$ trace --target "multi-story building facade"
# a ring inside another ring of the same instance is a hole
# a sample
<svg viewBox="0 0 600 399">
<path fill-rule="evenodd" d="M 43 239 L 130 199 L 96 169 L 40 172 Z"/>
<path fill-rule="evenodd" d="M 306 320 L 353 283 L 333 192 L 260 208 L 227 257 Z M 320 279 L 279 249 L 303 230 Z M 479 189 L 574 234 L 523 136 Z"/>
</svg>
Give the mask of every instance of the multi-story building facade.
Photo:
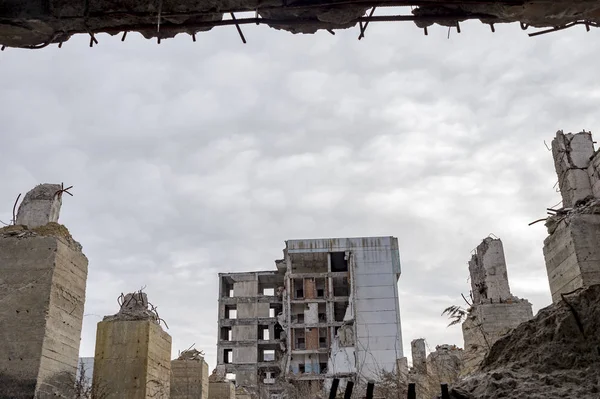
<svg viewBox="0 0 600 399">
<path fill-rule="evenodd" d="M 221 285 L 220 291 L 218 357 L 218 372 L 235 374 L 236 385 L 259 391 L 264 398 L 282 391 L 282 381 L 310 381 L 315 390 L 333 378 L 357 380 L 372 378 L 381 370 L 392 371 L 403 354 L 397 282 L 401 272 L 397 241 L 394 237 L 358 238 L 295 240 L 287 241 L 283 260 L 276 261 L 277 271 L 219 274 Z"/>
</svg>

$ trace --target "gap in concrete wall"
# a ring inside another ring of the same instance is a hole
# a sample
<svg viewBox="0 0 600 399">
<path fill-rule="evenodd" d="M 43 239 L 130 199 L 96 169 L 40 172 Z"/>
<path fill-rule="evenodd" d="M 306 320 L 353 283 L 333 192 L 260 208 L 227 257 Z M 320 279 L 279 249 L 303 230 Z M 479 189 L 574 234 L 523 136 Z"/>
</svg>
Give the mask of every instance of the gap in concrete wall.
<svg viewBox="0 0 600 399">
<path fill-rule="evenodd" d="M 348 271 L 348 263 L 347 261 L 345 252 L 332 252 L 331 254 L 330 252 L 331 264 L 331 271 L 334 272 L 343 272 Z"/>
<path fill-rule="evenodd" d="M 232 341 L 232 328 L 230 327 L 221 327 L 221 330 L 220 339 L 224 341 Z"/>
<path fill-rule="evenodd" d="M 236 319 L 237 317 L 237 306 L 235 305 L 225 305 L 225 319 Z"/>
<path fill-rule="evenodd" d="M 345 297 L 349 296 L 349 282 L 347 277 L 334 277 L 332 278 L 333 286 L 333 296 L 336 297 Z"/>
<path fill-rule="evenodd" d="M 231 349 L 225 349 L 224 348 L 223 353 L 224 351 L 223 362 L 227 364 L 233 363 L 233 350 Z"/>
</svg>

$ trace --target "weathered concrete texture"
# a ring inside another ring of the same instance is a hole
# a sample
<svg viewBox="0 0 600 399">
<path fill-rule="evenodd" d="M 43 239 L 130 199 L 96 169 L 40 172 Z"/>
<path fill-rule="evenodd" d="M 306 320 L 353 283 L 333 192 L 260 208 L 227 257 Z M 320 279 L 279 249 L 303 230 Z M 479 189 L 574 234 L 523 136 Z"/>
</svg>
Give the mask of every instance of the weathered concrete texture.
<svg viewBox="0 0 600 399">
<path fill-rule="evenodd" d="M 500 239 L 493 239 L 488 237 L 478 246 L 475 253 L 469 263 L 469 270 L 471 278 L 472 293 L 474 304 L 493 302 L 500 302 L 512 298 L 509 287 L 503 245 Z"/>
<path fill-rule="evenodd" d="M 170 392 L 170 370 L 171 338 L 154 320 L 110 320 L 98 322 L 94 363 L 93 386 L 95 393 L 106 399 L 139 399 L 168 397 Z"/>
<path fill-rule="evenodd" d="M 42 236 L 18 226 L 0 229 L 0 310 L 0 397 L 13 398 L 30 398 L 35 397 L 40 399 L 62 397 L 71 398 L 78 362 L 78 356 L 84 306 L 88 260 L 77 248 L 70 245 L 64 237 Z"/>
<path fill-rule="evenodd" d="M 481 370 L 455 386 L 450 394 L 453 399 L 560 399 L 564 398 L 593 399 L 600 397 L 600 318 L 600 285 L 596 285 L 568 296 L 563 300 L 541 310 L 534 319 L 520 325 L 510 334 L 497 341 L 484 361 Z"/>
<path fill-rule="evenodd" d="M 247 21 L 252 23 L 259 22 L 277 29 L 284 29 L 294 33 L 313 33 L 320 29 L 341 29 L 356 26 L 369 8 L 382 4 L 376 0 L 337 3 L 323 0 L 313 1 L 299 1 L 289 4 L 284 0 L 205 0 L 188 0 L 184 2 L 169 0 L 147 3 L 130 0 L 99 0 L 89 3 L 76 0 L 54 0 L 47 2 L 36 0 L 6 0 L 0 4 L 0 44 L 15 47 L 44 45 L 66 41 L 72 34 L 105 32 L 116 34 L 125 31 L 138 31 L 148 38 L 154 37 L 167 38 L 182 33 L 194 34 L 222 24 L 231 25 L 233 21 L 223 21 L 223 15 L 233 12 L 257 12 L 262 19 Z M 431 0 L 432 5 L 427 5 L 427 0 L 403 3 L 416 6 L 410 15 L 407 7 L 403 9 L 404 20 L 415 19 L 420 27 L 436 23 L 447 26 L 455 26 L 457 22 L 476 18 L 485 23 L 515 22 L 520 21 L 533 26 L 557 26 L 580 20 L 600 22 L 600 3 L 596 0 L 533 0 L 525 3 L 506 0 L 491 3 L 471 1 L 442 3 Z"/>
<path fill-rule="evenodd" d="M 210 381 L 209 386 L 209 399 L 236 399 L 235 391 L 235 387 L 233 383 L 227 381 L 215 382 Z"/>
<path fill-rule="evenodd" d="M 544 254 L 552 298 L 555 303 L 561 301 L 561 294 L 567 293 L 579 288 L 600 284 L 600 214 L 571 213 L 556 224 L 554 231 L 544 242 Z"/>
<path fill-rule="evenodd" d="M 62 201 L 62 196 L 59 194 L 62 187 L 60 184 L 41 184 L 28 192 L 23 199 L 19 207 L 15 224 L 22 225 L 33 228 L 45 225 L 50 222 L 58 222 Z"/>
<path fill-rule="evenodd" d="M 481 304 L 472 308 L 466 320 L 462 325 L 463 335 L 465 348 L 463 358 L 464 363 L 463 374 L 467 375 L 474 371 L 481 363 L 493 344 L 498 340 L 520 324 L 529 320 L 533 317 L 532 306 L 527 300 L 520 300 L 516 298 L 503 303 Z"/>
<path fill-rule="evenodd" d="M 563 207 L 573 207 L 577 201 L 585 199 L 592 194 L 590 179 L 588 172 L 589 163 L 591 158 L 594 154 L 594 148 L 591 133 L 584 132 L 575 134 L 570 133 L 566 134 L 559 130 L 552 142 L 552 151 L 561 194 L 563 199 Z"/>
<path fill-rule="evenodd" d="M 208 364 L 203 359 L 179 359 L 171 361 L 171 374 L 170 399 L 208 399 L 209 386 L 208 377 L 209 377 Z"/>
<path fill-rule="evenodd" d="M 435 351 L 430 353 L 427 358 L 427 367 L 428 371 L 430 392 L 436 393 L 440 388 L 440 384 L 447 384 L 451 385 L 458 381 L 463 367 L 463 350 L 453 345 L 438 345 Z"/>
<path fill-rule="evenodd" d="M 423 338 L 412 340 L 411 345 L 411 350 L 413 366 L 413 370 L 418 373 L 426 374 L 427 370 L 427 358 L 425 342 Z"/>
</svg>

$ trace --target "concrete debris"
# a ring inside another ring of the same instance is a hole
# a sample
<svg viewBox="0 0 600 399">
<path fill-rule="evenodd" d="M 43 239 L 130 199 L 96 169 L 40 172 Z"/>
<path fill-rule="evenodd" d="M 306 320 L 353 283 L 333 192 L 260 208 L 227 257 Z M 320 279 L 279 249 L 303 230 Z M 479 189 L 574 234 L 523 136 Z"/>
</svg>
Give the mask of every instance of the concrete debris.
<svg viewBox="0 0 600 399">
<path fill-rule="evenodd" d="M 215 26 L 237 24 L 241 21 L 224 20 L 222 16 L 243 12 L 256 12 L 260 18 L 249 18 L 241 23 L 262 23 L 274 28 L 286 30 L 295 33 L 313 33 L 319 30 L 345 29 L 367 21 L 365 11 L 382 3 L 374 0 L 334 3 L 325 0 L 288 2 L 284 0 L 194 0 L 178 1 L 166 0 L 148 3 L 125 0 L 96 0 L 90 4 L 77 0 L 53 0 L 50 7 L 37 0 L 5 0 L 0 8 L 0 45 L 13 47 L 38 48 L 66 41 L 74 34 L 90 34 L 90 45 L 97 43 L 96 34 L 105 32 L 114 35 L 124 32 L 139 32 L 146 38 L 169 38 L 181 33 L 193 34 L 211 29 Z M 433 0 L 416 1 L 405 4 L 414 8 L 411 16 L 403 6 L 399 20 L 414 20 L 419 28 L 435 24 L 452 27 L 467 19 L 478 19 L 485 23 L 500 23 L 519 22 L 536 27 L 558 27 L 569 23 L 586 21 L 593 24 L 600 22 L 600 2 L 596 0 L 533 0 L 525 3 L 506 0 L 496 2 L 480 1 L 470 1 L 441 3 Z"/>
<path fill-rule="evenodd" d="M 104 317 L 103 321 L 120 320 L 145 320 L 147 319 L 152 320 L 159 324 L 161 320 L 153 306 L 148 301 L 147 294 L 140 291 L 132 293 L 125 295 L 121 294 L 119 298 L 119 304 L 121 307 L 118 313 L 114 315 Z"/>
<path fill-rule="evenodd" d="M 204 353 L 195 349 L 189 349 L 181 352 L 178 357 L 177 360 L 191 360 L 202 361 L 204 358 Z"/>
<path fill-rule="evenodd" d="M 600 285 L 596 285 L 569 295 L 563 295 L 561 301 L 541 310 L 535 318 L 519 326 L 511 333 L 495 342 L 479 370 L 473 375 L 456 385 L 451 391 L 451 397 L 455 399 L 493 399 L 502 397 L 508 399 L 561 399 L 565 398 L 596 399 L 600 396 L 600 319 Z"/>
<path fill-rule="evenodd" d="M 45 225 L 50 222 L 57 222 L 59 217 L 62 201 L 61 190 L 63 185 L 57 184 L 40 184 L 27 193 L 20 204 L 16 218 L 15 224 L 28 226 L 29 228 L 33 228 Z"/>
</svg>

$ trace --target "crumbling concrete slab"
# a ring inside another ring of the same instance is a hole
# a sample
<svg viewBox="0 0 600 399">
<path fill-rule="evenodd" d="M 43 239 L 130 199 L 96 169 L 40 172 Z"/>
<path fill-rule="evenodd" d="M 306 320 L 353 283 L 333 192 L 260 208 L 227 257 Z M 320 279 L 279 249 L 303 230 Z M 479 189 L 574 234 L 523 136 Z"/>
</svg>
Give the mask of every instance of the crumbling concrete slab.
<svg viewBox="0 0 600 399">
<path fill-rule="evenodd" d="M 12 226 L 0 230 L 0 397 L 11 398 L 39 398 L 72 397 L 77 366 L 83 316 L 88 262 L 80 250 L 80 246 L 72 245 L 73 240 L 65 237 L 66 229 L 46 229 L 43 235 L 19 226 Z"/>
</svg>

